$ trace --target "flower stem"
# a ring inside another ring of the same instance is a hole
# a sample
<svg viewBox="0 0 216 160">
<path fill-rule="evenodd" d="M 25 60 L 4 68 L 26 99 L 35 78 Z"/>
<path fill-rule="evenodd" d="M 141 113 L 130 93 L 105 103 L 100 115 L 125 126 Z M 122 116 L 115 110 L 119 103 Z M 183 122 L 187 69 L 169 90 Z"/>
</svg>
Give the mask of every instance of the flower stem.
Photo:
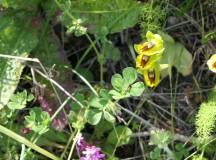
<svg viewBox="0 0 216 160">
<path fill-rule="evenodd" d="M 63 159 L 68 148 L 71 143 L 72 139 L 73 140 L 75 132 L 73 132 L 73 135 L 72 133 L 65 147 L 63 152 L 62 153 L 60 157 L 61 160 Z"/>
<path fill-rule="evenodd" d="M 76 132 L 76 136 L 75 137 L 72 145 L 71 148 L 69 155 L 67 160 L 71 160 L 72 155 L 77 141 L 77 139 L 80 133 L 80 130 L 76 130 L 78 131 L 74 131 Z"/>
</svg>

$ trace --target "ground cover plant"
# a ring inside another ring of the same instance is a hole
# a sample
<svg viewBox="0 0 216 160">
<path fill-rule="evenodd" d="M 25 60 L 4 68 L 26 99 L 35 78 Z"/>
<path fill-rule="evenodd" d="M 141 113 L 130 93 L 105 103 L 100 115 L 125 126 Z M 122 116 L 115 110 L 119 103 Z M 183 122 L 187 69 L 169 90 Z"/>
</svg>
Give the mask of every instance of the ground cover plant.
<svg viewBox="0 0 216 160">
<path fill-rule="evenodd" d="M 0 160 L 125 160 L 216 160 L 216 140 L 215 136 L 216 126 L 216 92 L 215 88 L 216 76 L 216 0 L 210 0 L 53 0 L 0 0 Z"/>
</svg>

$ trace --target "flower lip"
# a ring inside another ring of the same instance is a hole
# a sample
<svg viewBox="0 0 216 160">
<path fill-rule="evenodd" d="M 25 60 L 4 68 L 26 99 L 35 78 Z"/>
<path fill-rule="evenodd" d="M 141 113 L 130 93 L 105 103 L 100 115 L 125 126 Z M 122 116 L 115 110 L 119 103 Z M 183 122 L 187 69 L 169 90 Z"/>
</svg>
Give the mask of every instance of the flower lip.
<svg viewBox="0 0 216 160">
<path fill-rule="evenodd" d="M 147 51 L 152 48 L 157 44 L 153 42 L 149 42 L 145 45 L 144 46 L 141 50 L 143 51 L 141 52 L 143 52 Z"/>
<path fill-rule="evenodd" d="M 143 55 L 141 61 L 140 65 L 144 68 L 145 66 L 148 62 L 150 58 L 149 56 Z"/>
<path fill-rule="evenodd" d="M 154 70 L 150 71 L 152 70 L 148 71 L 148 76 L 151 84 L 153 84 L 155 81 L 155 71 Z"/>
<path fill-rule="evenodd" d="M 144 70 L 151 68 L 154 64 L 154 62 L 155 64 L 157 60 L 158 61 L 162 55 L 162 53 L 154 55 L 151 56 L 148 56 L 144 54 L 139 54 L 136 59 L 136 68 L 137 68 L 139 72 L 143 73 L 143 69 Z"/>
<path fill-rule="evenodd" d="M 151 87 L 155 87 L 159 84 L 160 80 L 160 75 L 159 66 L 160 65 L 156 64 L 150 69 L 148 69 L 143 71 L 144 79 L 145 82 L 147 86 Z"/>
<path fill-rule="evenodd" d="M 164 51 L 163 42 L 163 41 L 160 35 L 156 34 L 151 33 L 153 32 L 148 31 L 146 34 L 147 40 L 146 42 L 138 43 L 140 44 L 135 44 L 134 47 L 137 53 L 140 54 L 144 54 L 148 56 L 153 56 L 151 55 L 162 53 Z"/>
</svg>

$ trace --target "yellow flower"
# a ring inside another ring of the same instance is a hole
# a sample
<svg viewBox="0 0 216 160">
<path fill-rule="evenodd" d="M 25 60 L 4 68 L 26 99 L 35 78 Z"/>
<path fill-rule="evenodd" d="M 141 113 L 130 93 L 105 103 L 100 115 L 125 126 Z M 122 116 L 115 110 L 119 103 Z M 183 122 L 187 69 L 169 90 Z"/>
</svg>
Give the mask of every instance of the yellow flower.
<svg viewBox="0 0 216 160">
<path fill-rule="evenodd" d="M 212 72 L 216 73 L 216 54 L 213 54 L 207 62 L 207 64 L 209 68 Z"/>
<path fill-rule="evenodd" d="M 160 71 L 159 66 L 160 65 L 156 64 L 155 65 L 150 68 L 151 69 L 145 70 L 143 72 L 144 80 L 147 86 L 151 87 L 155 87 L 159 84 L 160 80 Z"/>
<path fill-rule="evenodd" d="M 163 40 L 160 35 L 156 34 L 151 33 L 153 32 L 148 31 L 146 34 L 147 42 L 144 42 L 139 44 L 135 44 L 134 47 L 137 53 L 140 54 L 145 54 L 146 56 L 150 56 L 155 54 L 162 53 L 164 50 L 163 44 Z"/>
<path fill-rule="evenodd" d="M 160 54 L 152 55 L 153 56 L 148 56 L 144 54 L 139 54 L 136 59 L 136 66 L 137 70 L 142 72 L 142 71 L 147 69 L 154 65 L 154 63 L 160 59 L 162 54 L 161 52 Z"/>
</svg>

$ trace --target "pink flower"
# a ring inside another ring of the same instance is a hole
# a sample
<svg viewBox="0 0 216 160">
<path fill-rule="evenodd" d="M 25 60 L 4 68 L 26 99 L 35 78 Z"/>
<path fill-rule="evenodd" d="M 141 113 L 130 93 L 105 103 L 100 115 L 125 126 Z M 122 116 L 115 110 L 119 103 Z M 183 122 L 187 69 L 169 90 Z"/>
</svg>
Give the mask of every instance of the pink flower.
<svg viewBox="0 0 216 160">
<path fill-rule="evenodd" d="M 88 145 L 85 140 L 83 136 L 81 135 L 83 134 L 79 134 L 77 140 L 76 144 L 77 144 L 78 149 L 81 151 L 85 150 L 85 149 L 87 146 Z"/>
<path fill-rule="evenodd" d="M 83 136 L 81 135 L 83 134 L 80 134 L 77 139 L 77 148 L 82 154 L 82 158 L 81 156 L 80 160 L 104 160 L 105 156 L 106 155 L 102 153 L 100 148 L 93 145 L 94 146 L 91 146 L 87 143 L 86 142 Z"/>
<path fill-rule="evenodd" d="M 81 157 L 80 160 L 103 160 L 105 157 L 105 155 L 101 153 L 101 149 L 97 147 L 93 146 L 87 146 L 83 152 L 82 152 L 84 156 L 85 157 Z"/>
<path fill-rule="evenodd" d="M 58 131 L 62 131 L 67 123 L 67 121 L 64 113 L 62 112 L 60 112 L 57 117 L 53 120 L 51 126 Z M 52 107 L 51 107 L 49 102 L 45 97 L 41 96 L 39 96 L 38 99 L 38 101 L 43 111 L 47 112 L 47 114 L 48 112 L 50 116 L 52 116 L 54 111 L 53 111 Z"/>
</svg>

